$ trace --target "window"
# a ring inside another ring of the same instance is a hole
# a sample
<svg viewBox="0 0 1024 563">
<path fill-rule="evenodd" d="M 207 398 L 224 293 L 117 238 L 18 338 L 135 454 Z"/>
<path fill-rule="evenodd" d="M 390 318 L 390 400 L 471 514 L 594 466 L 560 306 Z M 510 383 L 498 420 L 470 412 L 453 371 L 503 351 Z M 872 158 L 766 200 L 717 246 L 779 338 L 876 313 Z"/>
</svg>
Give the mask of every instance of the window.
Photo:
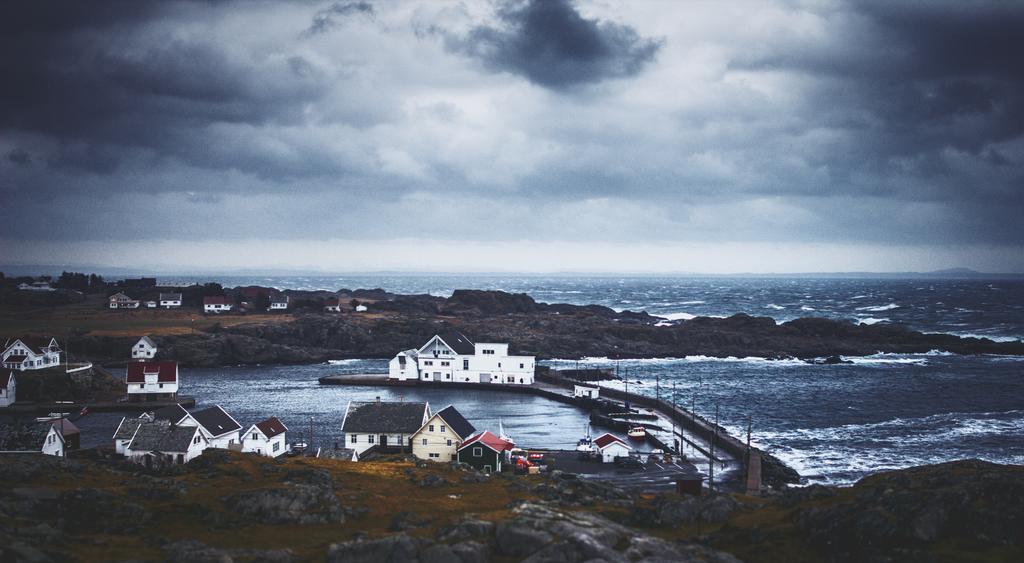
<svg viewBox="0 0 1024 563">
<path fill-rule="evenodd" d="M 451 374 L 445 374 L 445 378 L 446 380 L 450 380 L 451 378 Z"/>
<path fill-rule="evenodd" d="M 441 433 L 445 433 L 446 431 L 446 426 L 442 425 L 440 427 L 440 431 Z"/>
<path fill-rule="evenodd" d="M 350 443 L 354 444 L 357 443 L 357 435 L 353 434 L 351 435 L 350 436 Z"/>
<path fill-rule="evenodd" d="M 424 361 L 424 365 L 427 366 L 432 366 L 433 364 L 433 362 L 431 361 Z"/>
<path fill-rule="evenodd" d="M 273 451 L 278 451 L 280 448 L 280 442 L 275 442 L 273 445 Z"/>
<path fill-rule="evenodd" d="M 161 390 L 164 386 L 165 385 L 161 383 L 160 385 L 159 383 L 159 387 Z"/>
<path fill-rule="evenodd" d="M 441 454 L 437 453 L 429 453 L 429 457 L 432 458 L 439 458 Z"/>
<path fill-rule="evenodd" d="M 473 450 L 473 456 L 476 457 L 482 457 L 483 453 L 483 451 L 481 447 L 474 447 Z"/>
<path fill-rule="evenodd" d="M 493 349 L 485 349 L 482 351 L 484 355 L 494 355 L 494 353 L 495 353 Z"/>
<path fill-rule="evenodd" d="M 468 359 L 464 359 L 463 362 L 463 370 L 468 370 L 469 368 L 469 361 Z"/>
<path fill-rule="evenodd" d="M 368 438 L 368 443 L 372 444 L 375 443 L 375 436 L 373 435 L 369 435 Z"/>
<path fill-rule="evenodd" d="M 449 439 L 448 441 L 447 439 L 447 446 L 451 446 L 453 445 L 453 441 Z"/>
<path fill-rule="evenodd" d="M 257 439 L 257 435 L 258 436 L 256 432 L 253 432 L 251 437 L 253 440 Z"/>
<path fill-rule="evenodd" d="M 446 366 L 450 366 L 450 362 L 448 361 L 442 361 L 441 364 L 442 367 Z"/>
<path fill-rule="evenodd" d="M 423 439 L 422 440 L 422 445 L 426 446 L 428 444 L 428 440 L 425 438 Z"/>
<path fill-rule="evenodd" d="M 430 432 L 433 432 L 434 430 L 434 425 L 429 425 L 428 428 Z"/>
<path fill-rule="evenodd" d="M 520 363 L 519 366 L 520 369 L 524 369 L 524 364 L 522 363 Z"/>
<path fill-rule="evenodd" d="M 139 388 L 141 389 L 145 388 L 145 384 L 144 383 L 140 383 L 142 384 L 139 384 Z"/>
</svg>

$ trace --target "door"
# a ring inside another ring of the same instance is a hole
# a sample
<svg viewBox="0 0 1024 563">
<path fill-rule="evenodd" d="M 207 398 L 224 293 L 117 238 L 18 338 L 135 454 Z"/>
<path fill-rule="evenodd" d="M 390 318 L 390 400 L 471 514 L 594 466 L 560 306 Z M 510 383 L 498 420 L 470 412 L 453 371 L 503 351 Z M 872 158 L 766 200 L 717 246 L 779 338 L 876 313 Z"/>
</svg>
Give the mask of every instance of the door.
<svg viewBox="0 0 1024 563">
<path fill-rule="evenodd" d="M 381 449 L 383 449 L 387 448 L 387 435 L 382 434 L 379 441 Z"/>
</svg>

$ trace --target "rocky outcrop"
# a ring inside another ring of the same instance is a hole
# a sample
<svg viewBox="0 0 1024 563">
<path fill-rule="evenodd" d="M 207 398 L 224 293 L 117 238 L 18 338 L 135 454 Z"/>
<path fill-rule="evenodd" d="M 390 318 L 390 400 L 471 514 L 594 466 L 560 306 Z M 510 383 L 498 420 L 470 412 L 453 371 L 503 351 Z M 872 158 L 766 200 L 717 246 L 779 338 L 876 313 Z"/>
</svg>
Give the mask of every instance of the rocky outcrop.
<svg viewBox="0 0 1024 563">
<path fill-rule="evenodd" d="M 345 522 L 345 512 L 341 503 L 329 488 L 312 485 L 294 485 L 289 487 L 280 487 L 239 493 L 226 498 L 224 502 L 227 508 L 241 516 L 262 524 L 315 524 L 336 523 Z"/>
<path fill-rule="evenodd" d="M 730 515 L 742 506 L 731 494 L 709 493 L 699 496 L 682 496 L 674 494 L 663 494 L 654 498 L 649 506 L 635 507 L 630 520 L 638 525 L 650 527 L 675 527 L 696 522 L 709 523 L 720 523 L 726 521 Z"/>
</svg>

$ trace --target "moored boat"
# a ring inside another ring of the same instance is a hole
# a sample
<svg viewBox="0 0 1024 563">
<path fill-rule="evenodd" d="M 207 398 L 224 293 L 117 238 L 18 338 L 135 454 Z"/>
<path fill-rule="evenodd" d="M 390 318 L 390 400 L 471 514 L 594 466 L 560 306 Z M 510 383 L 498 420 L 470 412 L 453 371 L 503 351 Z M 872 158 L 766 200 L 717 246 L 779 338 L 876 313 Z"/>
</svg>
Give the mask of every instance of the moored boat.
<svg viewBox="0 0 1024 563">
<path fill-rule="evenodd" d="M 635 426 L 631 427 L 627 433 L 628 437 L 633 440 L 642 440 L 646 439 L 646 428 L 643 426 Z"/>
</svg>

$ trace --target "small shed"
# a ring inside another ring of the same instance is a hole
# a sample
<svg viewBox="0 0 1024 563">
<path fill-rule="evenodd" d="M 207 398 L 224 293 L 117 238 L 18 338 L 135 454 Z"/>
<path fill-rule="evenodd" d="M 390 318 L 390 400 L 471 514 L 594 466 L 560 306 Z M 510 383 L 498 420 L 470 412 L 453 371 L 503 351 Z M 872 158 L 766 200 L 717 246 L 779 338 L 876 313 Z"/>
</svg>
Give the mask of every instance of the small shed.
<svg viewBox="0 0 1024 563">
<path fill-rule="evenodd" d="M 574 385 L 574 391 L 573 396 L 577 398 L 598 399 L 599 397 L 599 388 L 580 385 Z"/>
<path fill-rule="evenodd" d="M 625 457 L 629 456 L 632 449 L 626 442 L 611 433 L 606 433 L 594 439 L 593 442 L 600 452 L 604 463 L 614 462 L 616 457 Z"/>
<path fill-rule="evenodd" d="M 485 472 L 501 472 L 506 453 L 515 446 L 511 442 L 504 440 L 488 431 L 484 431 L 475 435 L 468 440 L 458 449 L 457 456 L 458 461 L 469 465 Z"/>
</svg>

